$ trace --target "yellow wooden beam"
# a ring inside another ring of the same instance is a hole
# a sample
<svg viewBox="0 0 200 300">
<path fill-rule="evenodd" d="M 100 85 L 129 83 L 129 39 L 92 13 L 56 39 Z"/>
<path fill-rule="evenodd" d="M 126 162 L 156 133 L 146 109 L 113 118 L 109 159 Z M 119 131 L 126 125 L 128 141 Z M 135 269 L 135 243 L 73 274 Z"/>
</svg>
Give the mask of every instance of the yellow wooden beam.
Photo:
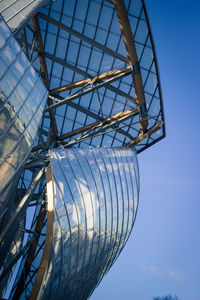
<svg viewBox="0 0 200 300">
<path fill-rule="evenodd" d="M 133 81 L 135 90 L 136 100 L 137 104 L 143 108 L 146 108 L 146 104 L 145 99 L 144 90 L 141 73 L 140 71 L 137 53 L 136 50 L 135 44 L 132 33 L 125 5 L 123 0 L 113 0 L 120 27 L 126 50 L 128 59 L 130 65 L 133 69 Z M 148 124 L 148 119 L 145 115 L 141 114 L 140 119 L 140 128 L 142 132 L 145 132 L 147 128 Z"/>
</svg>

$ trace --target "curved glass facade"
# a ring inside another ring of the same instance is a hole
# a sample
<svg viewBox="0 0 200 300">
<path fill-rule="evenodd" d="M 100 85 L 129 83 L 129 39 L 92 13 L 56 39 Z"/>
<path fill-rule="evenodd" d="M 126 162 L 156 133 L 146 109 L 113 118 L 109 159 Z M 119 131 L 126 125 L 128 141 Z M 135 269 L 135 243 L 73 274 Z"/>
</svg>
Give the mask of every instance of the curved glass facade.
<svg viewBox="0 0 200 300">
<path fill-rule="evenodd" d="M 24 234 L 23 230 L 25 229 L 26 217 L 23 215 L 18 221 L 15 225 L 15 226 L 9 233 L 9 237 L 6 239 L 6 243 L 3 244 L 3 247 L 0 248 L 1 252 L 0 263 L 1 268 L 0 269 L 0 275 L 1 273 L 1 276 L 5 269 L 6 270 L 9 265 L 10 261 L 14 260 L 16 258 L 20 251 L 22 247 L 23 242 Z M 8 270 L 3 278 L 0 283 L 0 296 L 2 296 L 5 291 L 7 287 L 7 284 L 11 278 L 12 274 L 14 270 L 14 266 Z M 7 217 L 11 218 L 12 214 Z M 8 218 L 5 222 L 9 220 Z"/>
<path fill-rule="evenodd" d="M 150 26 L 144 0 L 58 0 L 54 1 L 40 0 L 1 0 L 0 5 L 0 57 L 0 251 L 0 296 L 6 299 L 87 299 L 119 255 L 129 236 L 135 219 L 138 203 L 139 179 L 136 155 L 160 140 L 165 136 L 164 116 L 157 60 Z"/>
<path fill-rule="evenodd" d="M 0 17 L 0 142 L 0 170 L 1 174 L 0 179 L 0 217 L 3 213 L 8 205 L 9 198 L 6 189 L 8 187 L 9 192 L 13 185 L 8 186 L 12 178 L 17 174 L 24 162 L 32 146 L 40 121 L 48 94 L 48 93 L 41 80 L 33 68 L 15 39 L 1 16 Z"/>
<path fill-rule="evenodd" d="M 56 150 L 51 151 L 51 160 L 54 207 L 54 217 L 52 249 L 48 269 L 41 283 L 41 287 L 39 299 L 87 299 L 95 287 L 112 265 L 122 249 L 128 238 L 132 228 L 136 213 L 138 201 L 139 185 L 138 167 L 135 153 L 133 149 L 125 148 L 88 148 L 86 149 L 78 149 Z"/>
<path fill-rule="evenodd" d="M 11 30 L 13 32 L 17 31 L 23 24 L 27 22 L 27 19 L 31 17 L 31 15 L 35 14 L 42 4 L 43 6 L 47 0 L 21 0 L 15 1 L 1 0 L 0 3 L 0 13 L 4 18 L 6 22 Z"/>
</svg>

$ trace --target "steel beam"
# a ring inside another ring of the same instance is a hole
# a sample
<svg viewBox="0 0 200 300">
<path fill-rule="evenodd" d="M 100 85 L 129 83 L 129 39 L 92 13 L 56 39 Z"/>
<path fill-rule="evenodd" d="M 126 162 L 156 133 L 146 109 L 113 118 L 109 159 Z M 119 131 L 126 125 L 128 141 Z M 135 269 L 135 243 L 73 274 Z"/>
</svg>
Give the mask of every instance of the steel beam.
<svg viewBox="0 0 200 300">
<path fill-rule="evenodd" d="M 22 48 L 25 53 L 27 56 L 28 57 L 29 57 L 27 43 L 27 38 L 25 28 L 21 31 L 22 41 Z"/>
<path fill-rule="evenodd" d="M 34 31 L 36 35 L 37 50 L 40 62 L 41 71 L 43 75 L 43 81 L 47 89 L 49 90 L 50 83 L 49 80 L 48 73 L 45 56 L 44 57 L 43 44 L 42 38 L 39 22 L 37 14 L 36 16 L 34 16 L 32 20 L 33 24 Z M 54 138 L 56 138 L 58 134 L 56 122 L 54 114 L 54 112 L 53 110 L 49 112 L 51 120 L 51 123 L 53 131 Z M 49 107 L 50 106 L 52 105 L 52 100 L 48 98 L 47 102 Z"/>
<path fill-rule="evenodd" d="M 99 49 L 105 53 L 106 53 L 112 56 L 113 57 L 123 61 L 126 63 L 128 63 L 127 57 L 124 56 L 101 44 L 77 31 L 61 23 L 42 13 L 38 13 L 38 16 L 43 19 L 52 24 L 78 38 Z"/>
<path fill-rule="evenodd" d="M 89 130 L 92 130 L 96 128 L 102 129 L 106 126 L 109 125 L 110 128 L 112 125 L 116 125 L 117 122 L 121 122 L 124 121 L 129 118 L 138 113 L 138 108 L 134 108 L 126 111 L 124 111 L 109 117 L 101 121 L 98 121 L 87 125 L 81 128 L 77 129 L 73 131 L 63 135 L 59 137 L 58 138 L 57 140 L 61 141 L 79 134 Z"/>
<path fill-rule="evenodd" d="M 102 122 L 101 121 L 99 125 L 93 127 L 92 126 L 90 130 L 94 130 L 94 131 L 87 133 L 83 135 L 75 140 L 69 142 L 62 146 L 67 147 L 68 147 L 76 144 L 87 139 L 92 138 L 98 135 L 99 135 L 99 133 L 103 132 L 110 128 L 115 126 L 119 123 L 124 121 L 136 115 L 139 111 L 138 109 L 134 108 L 134 109 L 124 112 L 115 115 L 115 118 L 107 118 L 107 121 Z M 127 124 L 126 126 L 128 126 Z"/>
<path fill-rule="evenodd" d="M 35 47 L 36 39 L 36 32 L 34 32 L 33 38 L 32 42 L 31 49 L 29 57 L 29 60 L 32 61 L 33 52 Z"/>
<path fill-rule="evenodd" d="M 89 78 L 79 81 L 66 85 L 50 90 L 50 95 L 52 95 L 69 90 L 76 88 L 85 86 L 89 84 L 93 84 L 103 80 L 112 78 L 116 76 L 131 70 L 131 68 L 132 67 L 128 66 L 127 67 L 115 70 L 110 71 L 96 76 L 93 78 Z"/>
<path fill-rule="evenodd" d="M 91 78 L 93 77 L 91 76 L 86 72 L 80 69 L 74 65 L 71 64 L 62 59 L 55 56 L 49 53 L 45 52 L 44 53 L 45 57 L 63 66 L 64 67 L 69 69 L 81 75 L 86 78 L 92 77 Z"/>
<path fill-rule="evenodd" d="M 68 104 L 70 102 L 74 100 L 92 92 L 102 87 L 106 86 L 111 83 L 124 77 L 128 75 L 133 72 L 130 70 L 127 71 L 122 73 L 118 75 L 100 83 L 98 83 L 87 89 L 81 92 L 79 92 L 72 94 L 60 101 L 56 96 L 53 96 L 49 95 L 49 99 L 50 98 L 59 102 L 53 104 L 45 109 L 44 112 L 49 111 L 58 107 L 64 104 Z M 136 104 L 136 102 L 133 103 Z"/>
<path fill-rule="evenodd" d="M 43 149 L 46 150 L 45 142 L 44 141 L 41 130 L 42 129 L 38 128 L 38 137 L 40 142 Z"/>
<path fill-rule="evenodd" d="M 98 115 L 77 104 L 76 104 L 73 102 L 69 103 L 68 105 L 81 112 L 92 118 L 97 120 L 102 121 L 102 118 Z M 119 128 L 116 128 L 116 131 L 127 138 L 131 140 L 134 138 L 129 134 L 123 130 Z"/>
<path fill-rule="evenodd" d="M 83 77 L 92 79 L 93 77 L 88 73 L 80 69 L 74 65 L 71 64 L 65 61 L 64 60 L 54 56 L 52 54 L 45 52 L 43 52 L 45 57 L 63 66 L 64 67 L 69 69 L 76 73 L 77 73 L 83 76 Z M 133 103 L 136 103 L 136 99 L 128 94 L 117 88 L 113 86 L 108 84 L 106 87 L 108 89 L 121 96 L 127 100 Z M 31 45 L 29 44 L 27 44 L 28 48 L 31 48 Z M 20 41 L 22 40 L 18 39 L 19 42 L 22 42 Z"/>
<path fill-rule="evenodd" d="M 116 122 L 120 122 L 125 120 L 125 118 L 129 118 L 130 117 L 134 114 L 135 115 L 140 112 L 138 107 L 132 109 L 125 111 L 119 113 L 109 117 L 102 120 L 99 116 L 94 114 L 95 113 L 90 112 L 90 117 L 97 119 L 98 121 L 92 123 L 80 128 L 70 132 L 62 135 L 57 138 L 57 141 L 62 141 L 68 138 L 70 138 L 86 131 L 94 129 L 94 128 L 102 126 L 106 124 L 110 124 L 110 128 L 111 127 L 115 128 Z M 69 103 L 69 105 L 82 112 L 88 115 L 88 111 L 86 109 L 82 108 L 76 104 L 72 103 Z M 132 140 L 133 137 L 121 129 L 116 127 L 116 131 L 123 135 L 127 138 Z M 41 144 L 32 148 L 31 152 L 34 152 L 39 150 L 43 148 Z M 115 124 L 111 124 L 114 120 Z"/>
<path fill-rule="evenodd" d="M 38 18 L 37 14 L 32 20 L 34 31 L 36 36 L 37 50 L 39 56 L 40 64 L 42 75 L 43 78 L 42 78 L 45 85 L 48 90 L 49 90 L 50 83 L 49 80 L 47 67 L 45 58 L 44 54 L 43 45 L 42 37 L 40 29 L 40 27 Z M 32 46 L 31 47 L 32 49 Z"/>
<path fill-rule="evenodd" d="M 154 133 L 163 127 L 164 122 L 162 121 L 159 122 L 144 133 L 142 133 L 136 138 L 132 141 L 131 141 L 127 144 L 125 145 L 128 146 L 134 146 L 138 144 L 140 142 L 149 137 Z"/>
<path fill-rule="evenodd" d="M 34 238 L 33 238 L 31 243 L 27 252 L 27 256 L 24 265 L 21 275 L 18 280 L 17 283 L 14 295 L 13 294 L 13 299 L 20 299 L 20 297 L 23 292 L 25 287 L 25 283 L 30 271 L 32 263 L 35 258 L 35 254 L 38 244 L 42 229 L 45 223 L 46 210 L 44 204 L 44 202 L 41 206 L 40 210 L 35 227 Z"/>
<path fill-rule="evenodd" d="M 71 64 L 46 52 L 44 52 L 45 57 L 46 57 L 57 63 L 62 65 L 64 67 L 68 68 L 74 72 L 75 72 L 81 75 L 86 78 L 94 78 L 88 73 L 83 71 L 74 65 Z M 127 100 L 133 103 L 136 103 L 136 99 L 128 94 L 117 88 L 109 84 L 105 87 L 108 89 L 123 97 Z"/>
<path fill-rule="evenodd" d="M 5 268 L 0 277 L 0 287 L 2 281 L 5 277 L 11 270 L 13 267 L 17 262 L 22 255 L 26 253 L 34 239 L 34 235 L 32 238 L 30 238 L 26 244 L 15 257 L 11 260 L 6 268 Z"/>
<path fill-rule="evenodd" d="M 36 188 L 38 183 L 42 177 L 44 172 L 44 168 L 42 168 L 35 173 L 32 181 L 25 195 L 24 196 L 21 200 L 11 219 L 3 229 L 0 235 L 0 244 L 4 239 L 9 230 L 16 220 L 20 215 L 28 206 L 31 199 Z"/>
<path fill-rule="evenodd" d="M 130 24 L 128 18 L 127 12 L 125 7 L 124 0 L 113 0 L 113 1 L 118 19 L 123 38 L 126 50 L 129 63 L 132 68 L 136 71 L 132 73 L 135 90 L 137 104 L 141 106 L 140 127 L 141 131 L 144 132 L 146 131 L 148 124 L 148 119 L 146 116 L 147 112 L 146 109 L 146 105 L 144 91 L 143 83 L 138 60 L 137 53 L 134 40 L 133 37 Z"/>
</svg>

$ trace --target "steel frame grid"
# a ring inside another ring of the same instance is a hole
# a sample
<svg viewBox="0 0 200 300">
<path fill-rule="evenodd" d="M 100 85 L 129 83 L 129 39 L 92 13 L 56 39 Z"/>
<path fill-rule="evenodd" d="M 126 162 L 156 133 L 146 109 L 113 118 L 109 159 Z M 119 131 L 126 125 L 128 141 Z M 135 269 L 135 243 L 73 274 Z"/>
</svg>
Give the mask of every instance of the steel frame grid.
<svg viewBox="0 0 200 300">
<path fill-rule="evenodd" d="M 51 64 L 49 76 L 50 78 L 50 86 L 52 79 L 54 82 L 54 67 L 56 63 L 61 64 L 61 74 L 59 78 L 60 84 L 65 81 L 64 75 L 66 68 L 71 67 L 73 71 L 72 74 L 72 83 L 77 76 L 77 71 L 85 77 L 83 78 L 92 78 L 95 76 L 91 76 L 91 70 L 88 69 L 91 57 L 94 51 L 99 51 L 101 54 L 101 62 L 98 69 L 96 71 L 96 75 L 100 74 L 101 63 L 106 53 L 102 51 L 103 48 L 105 51 L 108 49 L 106 45 L 111 31 L 113 17 L 115 13 L 114 7 L 112 13 L 112 18 L 109 23 L 106 41 L 100 51 L 97 47 L 98 43 L 95 38 L 98 27 L 102 9 L 105 5 L 111 9 L 112 5 L 103 1 L 97 1 L 100 5 L 100 9 L 93 39 L 93 43 L 91 44 L 91 39 L 84 35 L 83 33 L 79 32 L 73 28 L 73 22 L 78 20 L 75 16 L 78 3 L 77 0 L 73 11 L 71 29 L 62 23 L 62 19 L 66 17 L 64 10 L 64 2 L 62 2 L 62 7 L 60 13 L 59 20 L 52 18 L 51 13 L 57 11 L 51 2 L 46 15 L 47 8 L 43 9 L 39 14 L 39 19 L 40 23 L 45 25 L 45 28 L 41 28 L 44 41 L 44 54 L 47 60 L 47 65 L 48 69 L 49 59 L 51 60 Z M 137 20 L 134 36 L 137 34 L 137 29 L 141 20 L 147 23 L 148 32 L 139 60 L 140 63 L 146 48 L 152 49 L 153 58 L 144 83 L 144 87 L 148 80 L 149 74 L 153 74 L 155 76 L 155 71 L 157 72 L 157 63 L 152 36 L 144 2 L 142 0 L 142 5 L 138 16 L 129 13 L 131 17 Z M 91 106 L 96 100 L 95 92 L 92 91 L 90 98 L 89 105 L 84 106 L 82 98 L 80 94 L 79 100 L 75 101 L 76 106 L 74 118 L 69 122 L 72 122 L 71 128 L 68 132 L 72 131 L 77 128 L 84 127 L 90 123 L 90 119 L 87 113 L 87 111 L 95 112 Z M 90 50 L 90 53 L 85 71 L 77 65 L 79 57 L 79 55 L 77 55 L 75 64 L 70 66 L 67 58 L 70 45 L 74 38 L 74 33 L 76 37 L 76 41 L 79 37 L 79 44 L 77 50 L 79 54 L 83 46 L 86 47 L 86 42 Z M 116 105 L 118 98 L 123 99 L 118 94 L 120 85 L 124 82 L 129 88 L 128 95 L 133 92 L 133 85 L 129 83 L 125 83 L 123 78 L 111 84 L 114 91 L 114 96 L 109 114 L 104 117 L 108 117 L 112 115 L 113 109 Z M 68 42 L 64 59 L 61 59 L 56 56 L 58 40 L 64 35 L 59 33 L 67 28 L 69 35 Z M 46 51 L 47 39 L 52 23 L 57 26 L 56 39 L 53 55 L 52 55 Z M 68 112 L 69 104 L 65 106 L 64 113 L 62 116 L 55 110 L 55 119 L 58 119 L 60 135 L 65 134 L 68 117 Z M 165 128 L 163 124 L 163 134 L 156 139 L 153 139 L 149 137 L 146 143 L 136 145 L 137 152 L 139 153 L 146 149 L 149 143 L 152 145 L 165 136 Z M 117 132 L 109 137 L 112 139 L 111 146 L 115 145 L 115 139 L 118 144 L 124 145 L 131 141 L 124 137 L 122 138 Z M 123 66 L 127 66 L 127 61 L 126 54 L 122 55 L 117 52 L 122 39 L 122 35 L 119 31 L 118 45 L 116 51 L 116 56 L 120 55 L 123 60 L 124 64 Z M 161 119 L 164 120 L 163 113 L 162 97 L 160 87 L 159 73 L 157 79 L 161 110 L 159 111 L 159 116 L 161 111 Z M 103 90 L 99 89 L 103 105 L 107 97 L 107 91 L 110 86 L 105 84 L 105 88 Z M 88 1 L 86 12 L 84 18 L 82 32 L 87 24 L 87 19 L 90 3 L 95 1 Z M 131 123 L 126 129 L 127 133 L 133 128 L 140 134 L 140 131 L 138 127 L 134 128 Z M 121 109 L 122 112 L 128 104 L 130 108 L 132 104 L 126 99 L 124 103 L 124 108 Z M 106 132 L 102 137 L 98 145 L 101 146 L 104 142 L 103 141 L 107 136 Z M 151 97 L 151 101 L 149 104 L 149 108 L 151 107 L 153 100 L 156 98 L 155 93 Z M 111 71 L 113 69 L 116 59 L 119 60 L 119 58 L 114 58 L 112 61 Z M 94 145 L 93 138 L 89 139 L 89 145 Z M 101 116 L 100 107 L 96 113 L 100 118 Z M 84 114 L 79 121 L 79 111 Z M 127 9 L 134 3 L 128 2 Z M 81 111 L 81 106 L 86 109 Z M 82 143 L 77 143 L 79 148 Z M 69 90 L 68 95 L 73 93 Z M 151 41 L 151 45 L 149 45 L 149 38 Z M 148 69 L 143 68 L 146 73 Z M 152 70 L 153 65 L 156 70 Z M 80 110 L 76 109 L 80 106 Z M 132 139 L 137 138 L 133 136 Z M 70 137 L 69 142 L 72 141 Z M 44 23 L 41 23 L 42 19 Z M 81 38 L 81 36 L 83 39 L 83 43 Z M 143 70 L 142 66 L 140 70 Z M 30 47 L 29 43 L 28 47 Z"/>
<path fill-rule="evenodd" d="M 145 5 L 144 0 L 140 0 L 142 1 L 142 8 L 139 17 L 137 17 L 137 24 L 134 36 L 135 36 L 140 19 L 144 21 L 142 16 L 142 12 L 144 12 L 149 32 L 146 38 L 142 53 L 140 56 L 139 63 L 141 62 L 142 56 L 146 47 L 152 48 L 147 45 L 148 38 L 150 38 L 152 47 L 153 57 L 151 65 L 148 70 L 142 67 L 140 69 L 149 72 L 143 85 L 145 86 L 146 82 L 150 73 L 155 74 L 151 67 L 155 64 L 156 71 L 158 84 L 154 91 L 154 95 L 151 95 L 151 101 L 149 107 L 153 101 L 156 91 L 159 90 L 160 109 L 156 119 L 155 124 L 159 122 L 158 118 L 164 121 L 163 106 L 162 96 L 160 84 L 160 81 L 157 63 L 157 59 L 155 53 L 155 47 L 153 42 L 152 35 L 147 14 Z M 88 108 L 81 105 L 82 104 L 81 99 L 77 102 L 73 102 L 66 105 L 65 112 L 63 118 L 62 128 L 58 139 L 60 138 L 63 131 L 65 119 L 67 112 L 68 107 L 73 107 L 76 111 L 76 116 L 77 116 L 79 110 L 86 115 L 84 123 L 78 122 L 77 117 L 74 118 L 72 130 L 76 127 L 76 123 L 79 123 L 79 129 L 81 125 L 86 128 L 91 122 L 87 123 L 88 118 L 92 118 L 98 120 L 102 120 L 100 108 L 98 112 L 94 113 L 94 111 L 90 109 L 93 99 L 93 94 Z M 64 76 L 65 68 L 70 66 L 67 61 L 67 50 L 65 55 L 65 59 L 63 60 L 55 56 L 57 51 L 55 46 L 53 57 L 49 52 L 44 51 L 44 57 L 51 60 L 50 81 L 54 76 L 54 64 L 59 62 L 62 66 L 62 74 L 59 79 L 61 84 L 64 80 Z M 163 135 L 160 136 L 156 139 L 152 139 L 150 135 L 145 138 L 146 142 L 142 141 L 138 144 L 139 146 L 137 152 L 139 153 L 143 151 L 160 140 L 165 137 L 165 124 L 162 124 Z M 109 135 L 112 140 L 111 146 L 113 146 L 114 141 L 117 139 L 121 146 L 127 144 L 131 139 L 131 135 L 129 135 L 129 139 L 125 138 L 122 140 L 117 138 L 117 132 L 123 132 L 123 130 L 117 127 L 114 135 Z M 83 74 L 83 78 L 93 78 L 92 73 L 89 69 L 89 60 L 85 71 L 83 71 L 81 67 L 79 70 Z M 30 49 L 30 45 L 27 38 L 26 34 L 26 29 L 31 25 L 27 25 L 24 30 L 24 36 L 26 36 L 26 39 L 21 39 L 26 49 Z M 113 115 L 113 108 L 117 100 L 118 93 L 116 92 L 113 100 L 112 107 L 109 114 L 104 117 L 108 117 L 107 118 Z M 42 31 L 42 36 L 44 40 L 44 50 L 45 46 L 49 24 L 47 21 L 46 26 L 46 32 Z M 126 131 L 128 133 L 131 128 L 134 124 L 139 123 L 132 117 L 130 126 L 120 123 L 128 128 Z M 112 87 L 120 93 L 120 86 L 123 82 L 121 78 L 121 80 L 117 82 Z M 74 70 L 72 77 L 72 83 L 77 75 L 77 64 L 71 66 Z M 132 108 L 134 107 L 130 105 L 130 102 L 126 99 L 124 103 L 124 107 L 121 112 L 125 111 L 127 107 Z M 123 67 L 127 67 L 127 60 L 125 56 L 122 55 Z M 128 95 L 133 92 L 133 85 L 129 84 L 128 83 L 129 89 Z M 100 95 L 104 98 L 108 89 L 108 85 Z M 101 63 L 100 63 L 97 71 L 95 72 L 97 77 L 100 73 Z M 121 32 L 120 35 L 117 48 L 117 50 L 120 45 L 122 38 Z M 115 59 L 113 59 L 111 70 L 114 70 Z M 100 145 L 102 145 L 105 134 L 102 134 Z M 78 51 L 80 52 L 82 43 L 82 40 L 80 40 Z M 93 44 L 91 47 L 90 58 L 92 54 L 92 50 L 96 47 Z M 138 133 L 138 135 L 142 135 L 139 129 L 134 128 Z M 47 119 L 47 114 L 43 116 L 42 126 L 46 117 Z M 93 138 L 91 138 L 88 145 L 92 145 Z M 45 127 L 41 126 L 41 132 L 43 133 Z M 102 63 L 104 55 L 104 52 L 102 54 L 101 61 Z M 79 147 L 84 143 L 77 142 Z M 57 44 L 59 36 L 59 32 L 57 36 L 56 44 Z M 37 49 L 33 47 L 33 51 L 37 52 Z M 39 16 L 39 25 L 42 19 Z M 62 12 L 59 19 L 62 20 Z M 55 121 L 58 115 L 55 113 Z M 60 143 L 55 136 L 56 142 Z M 41 137 L 37 143 L 40 144 Z M 51 142 L 49 140 L 49 146 L 51 146 Z M 131 5 L 131 1 L 129 1 L 129 6 Z M 100 6 L 103 7 L 103 1 Z M 110 31 L 112 21 L 109 27 Z M 59 27 L 57 31 L 60 32 L 60 28 Z M 78 55 L 77 57 L 76 64 L 78 61 Z M 49 8 L 49 16 L 51 10 Z M 57 96 L 61 98 L 62 96 L 56 95 Z M 113 9 L 113 16 L 115 12 Z M 72 94 L 70 90 L 69 95 Z M 50 7 L 53 5 L 50 3 Z M 133 141 L 136 138 L 132 138 Z M 43 151 L 47 151 L 44 148 Z M 42 133 L 42 138 L 44 137 Z M 71 141 L 71 138 L 68 140 Z M 88 6 L 89 8 L 89 1 Z M 50 87 L 51 89 L 51 82 Z M 74 12 L 75 15 L 75 9 Z M 73 17 L 74 20 L 74 14 Z M 108 34 L 107 37 L 108 40 Z M 136 147 L 137 150 L 137 144 Z"/>
</svg>

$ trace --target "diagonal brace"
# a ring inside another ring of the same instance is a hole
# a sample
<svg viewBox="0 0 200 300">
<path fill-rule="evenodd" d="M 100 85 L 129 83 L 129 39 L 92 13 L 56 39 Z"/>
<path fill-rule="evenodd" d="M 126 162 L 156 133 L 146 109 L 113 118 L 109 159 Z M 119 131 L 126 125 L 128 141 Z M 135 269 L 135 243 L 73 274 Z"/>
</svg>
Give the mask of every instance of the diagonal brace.
<svg viewBox="0 0 200 300">
<path fill-rule="evenodd" d="M 48 111 L 64 104 L 66 104 L 78 98 L 94 91 L 111 83 L 115 81 L 132 73 L 132 70 L 128 70 L 124 72 L 109 79 L 100 83 L 98 83 L 87 89 L 79 93 L 75 93 L 67 97 L 62 100 L 59 100 L 59 99 L 55 97 L 50 95 L 49 98 L 53 99 L 58 101 L 58 102 L 46 108 L 45 111 Z M 136 104 L 135 102 L 134 104 Z"/>
</svg>

